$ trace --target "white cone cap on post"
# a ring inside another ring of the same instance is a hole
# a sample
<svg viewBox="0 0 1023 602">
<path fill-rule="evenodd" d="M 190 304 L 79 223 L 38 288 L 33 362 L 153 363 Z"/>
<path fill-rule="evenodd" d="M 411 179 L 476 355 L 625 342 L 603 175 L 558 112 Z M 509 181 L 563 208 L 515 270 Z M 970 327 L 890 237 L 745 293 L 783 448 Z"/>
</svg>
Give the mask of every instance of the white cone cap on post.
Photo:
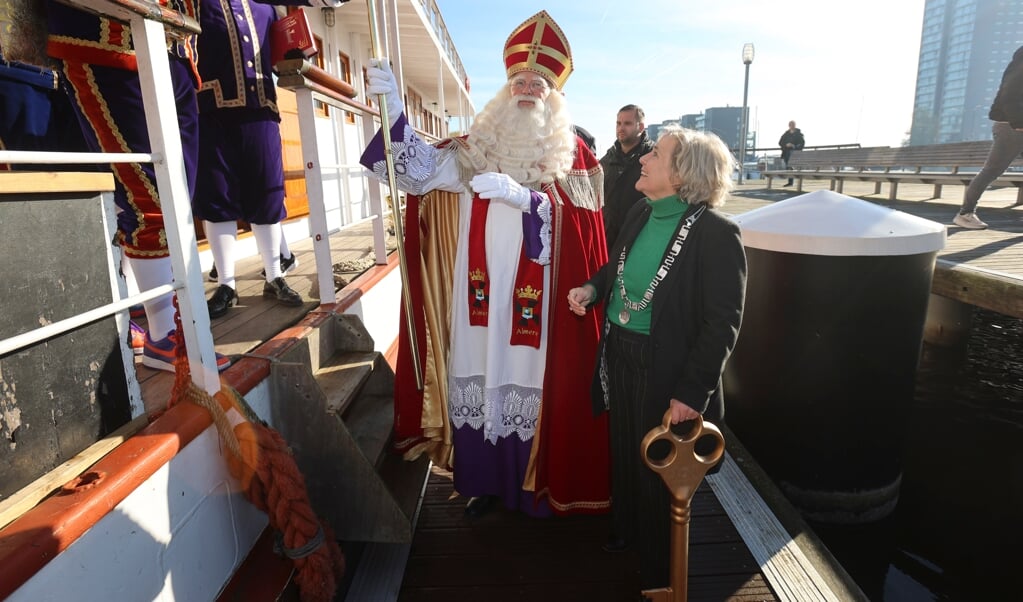
<svg viewBox="0 0 1023 602">
<path fill-rule="evenodd" d="M 826 190 L 818 190 L 731 217 L 741 228 L 744 246 L 770 251 L 829 256 L 876 256 L 909 255 L 939 251 L 944 248 L 946 240 L 946 227 L 942 224 L 856 198 Z"/>
</svg>

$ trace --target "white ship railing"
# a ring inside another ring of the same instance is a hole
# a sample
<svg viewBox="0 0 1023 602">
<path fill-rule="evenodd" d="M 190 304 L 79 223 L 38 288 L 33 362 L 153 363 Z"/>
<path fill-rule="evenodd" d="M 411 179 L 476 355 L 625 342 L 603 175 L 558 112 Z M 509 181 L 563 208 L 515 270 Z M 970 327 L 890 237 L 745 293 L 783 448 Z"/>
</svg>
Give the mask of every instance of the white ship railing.
<svg viewBox="0 0 1023 602">
<path fill-rule="evenodd" d="M 303 161 L 310 215 L 310 230 L 317 269 L 317 279 L 320 292 L 333 289 L 333 276 L 333 267 L 331 257 L 330 236 L 339 229 L 329 229 L 327 214 L 323 171 L 349 167 L 341 162 L 341 157 L 334 157 L 338 162 L 328 165 L 324 164 L 320 152 L 321 148 L 343 148 L 342 144 L 319 144 L 317 103 L 322 103 L 343 111 L 353 113 L 360 122 L 364 141 L 372 139 L 378 126 L 379 111 L 354 99 L 355 91 L 351 85 L 302 59 L 280 61 L 275 66 L 279 74 L 277 86 L 292 90 L 296 96 Z M 373 220 L 374 260 L 377 265 L 387 264 L 385 219 L 391 212 L 383 202 L 380 186 L 367 186 L 371 215 L 367 218 Z M 436 141 L 436 137 L 421 131 L 416 131 L 425 141 Z"/>
<path fill-rule="evenodd" d="M 145 154 L 38 153 L 23 151 L 0 151 L 0 163 L 76 163 L 149 162 L 154 166 L 175 283 L 127 296 L 126 286 L 120 285 L 121 298 L 79 315 L 0 341 L 0 355 L 15 351 L 105 317 L 119 315 L 118 326 L 126 334 L 124 311 L 132 305 L 176 291 L 192 381 L 212 395 L 220 390 L 220 382 L 203 285 L 183 158 L 167 52 L 167 36 L 197 34 L 200 28 L 194 19 L 145 0 L 65 0 L 72 6 L 126 22 L 130 25 L 144 101 L 151 153 Z"/>
</svg>

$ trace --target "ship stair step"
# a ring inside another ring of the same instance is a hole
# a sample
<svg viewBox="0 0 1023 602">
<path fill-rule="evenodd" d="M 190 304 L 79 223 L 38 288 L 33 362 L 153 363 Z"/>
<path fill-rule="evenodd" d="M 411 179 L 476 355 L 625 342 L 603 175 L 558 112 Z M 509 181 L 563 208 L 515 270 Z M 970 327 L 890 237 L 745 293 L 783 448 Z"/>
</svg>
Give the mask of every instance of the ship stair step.
<svg viewBox="0 0 1023 602">
<path fill-rule="evenodd" d="M 392 450 L 394 373 L 380 352 L 374 350 L 374 343 L 358 316 L 350 314 L 338 314 L 307 334 L 272 364 L 270 422 L 288 442 L 304 476 L 314 510 L 330 526 L 337 540 L 384 543 L 410 543 L 414 530 L 414 517 L 429 469 L 429 459 L 407 461 Z"/>
</svg>

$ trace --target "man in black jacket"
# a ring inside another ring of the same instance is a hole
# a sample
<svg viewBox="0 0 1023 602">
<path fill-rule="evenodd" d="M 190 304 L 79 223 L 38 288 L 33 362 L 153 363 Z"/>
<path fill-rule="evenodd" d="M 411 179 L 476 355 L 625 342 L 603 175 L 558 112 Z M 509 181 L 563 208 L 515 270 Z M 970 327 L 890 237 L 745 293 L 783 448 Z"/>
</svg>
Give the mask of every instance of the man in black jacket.
<svg viewBox="0 0 1023 602">
<path fill-rule="evenodd" d="M 639 159 L 653 149 L 655 143 L 648 139 L 645 129 L 645 112 L 635 104 L 629 104 L 621 108 L 617 114 L 615 143 L 600 160 L 604 173 L 604 202 L 603 215 L 607 245 L 609 249 L 613 246 L 623 221 L 628 211 L 636 202 L 645 196 L 634 188 L 640 175 L 640 166 Z"/>
<path fill-rule="evenodd" d="M 1023 150 L 1023 47 L 1017 49 L 1003 74 L 1001 82 L 989 112 L 989 119 L 994 121 L 992 128 L 993 142 L 984 166 L 971 181 L 967 188 L 960 210 L 953 220 L 954 225 L 969 229 L 984 229 L 988 225 L 978 218 L 975 211 L 980 197 L 989 185 L 1004 172 L 1009 165 Z"/>
<path fill-rule="evenodd" d="M 778 143 L 782 152 L 782 158 L 785 164 L 786 170 L 789 166 L 789 160 L 793 150 L 800 150 L 804 148 L 805 142 L 804 137 L 801 131 L 796 125 L 794 121 L 790 121 L 788 125 L 788 129 L 783 133 Z M 791 186 L 793 183 L 793 178 L 789 177 L 785 186 Z"/>
</svg>

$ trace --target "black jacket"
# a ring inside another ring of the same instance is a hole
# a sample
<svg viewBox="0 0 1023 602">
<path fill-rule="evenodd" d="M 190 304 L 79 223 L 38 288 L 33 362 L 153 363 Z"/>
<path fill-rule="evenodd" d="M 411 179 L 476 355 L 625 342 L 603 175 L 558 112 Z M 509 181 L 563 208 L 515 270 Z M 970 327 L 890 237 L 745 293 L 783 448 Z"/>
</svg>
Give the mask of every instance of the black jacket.
<svg viewBox="0 0 1023 602">
<path fill-rule="evenodd" d="M 999 89 L 989 112 L 989 118 L 994 121 L 1007 122 L 1015 129 L 1023 128 L 1023 46 L 1014 53 L 1012 59 L 1003 74 Z"/>
<path fill-rule="evenodd" d="M 804 136 L 799 128 L 795 128 L 793 132 L 786 129 L 780 138 L 778 143 L 782 151 L 782 157 L 786 164 L 793 150 L 802 150 L 805 144 Z M 786 146 L 790 143 L 794 144 L 793 149 Z"/>
<path fill-rule="evenodd" d="M 578 137 L 582 138 L 585 143 L 595 155 L 596 151 L 595 137 L 586 129 L 577 125 L 573 125 L 573 129 Z"/>
<path fill-rule="evenodd" d="M 634 187 L 640 176 L 640 158 L 651 151 L 655 145 L 653 141 L 649 139 L 645 131 L 641 135 L 639 143 L 627 153 L 623 153 L 620 142 L 616 140 L 600 160 L 604 173 L 604 202 L 603 215 L 607 245 L 610 249 L 615 242 L 627 213 L 636 202 L 645 197 Z"/>
<path fill-rule="evenodd" d="M 651 337 L 653 364 L 646 399 L 642 400 L 643 424 L 651 428 L 660 423 L 672 397 L 704 414 L 707 420 L 718 423 L 723 419 L 724 411 L 721 377 L 725 364 L 737 340 L 743 307 L 746 281 L 746 259 L 738 225 L 715 211 L 707 210 L 694 224 L 679 255 L 654 293 L 652 301 Z M 631 245 L 649 218 L 651 208 L 646 202 L 636 204 L 627 216 L 618 241 L 608 255 L 617 259 L 624 244 Z M 605 264 L 588 282 L 595 287 L 597 302 L 606 302 L 616 281 L 617 260 Z M 605 409 L 599 370 L 595 370 L 592 389 L 594 410 L 597 414 Z M 604 352 L 605 341 L 601 341 L 598 353 L 598 363 Z M 697 206 L 690 206 L 687 217 Z"/>
</svg>

